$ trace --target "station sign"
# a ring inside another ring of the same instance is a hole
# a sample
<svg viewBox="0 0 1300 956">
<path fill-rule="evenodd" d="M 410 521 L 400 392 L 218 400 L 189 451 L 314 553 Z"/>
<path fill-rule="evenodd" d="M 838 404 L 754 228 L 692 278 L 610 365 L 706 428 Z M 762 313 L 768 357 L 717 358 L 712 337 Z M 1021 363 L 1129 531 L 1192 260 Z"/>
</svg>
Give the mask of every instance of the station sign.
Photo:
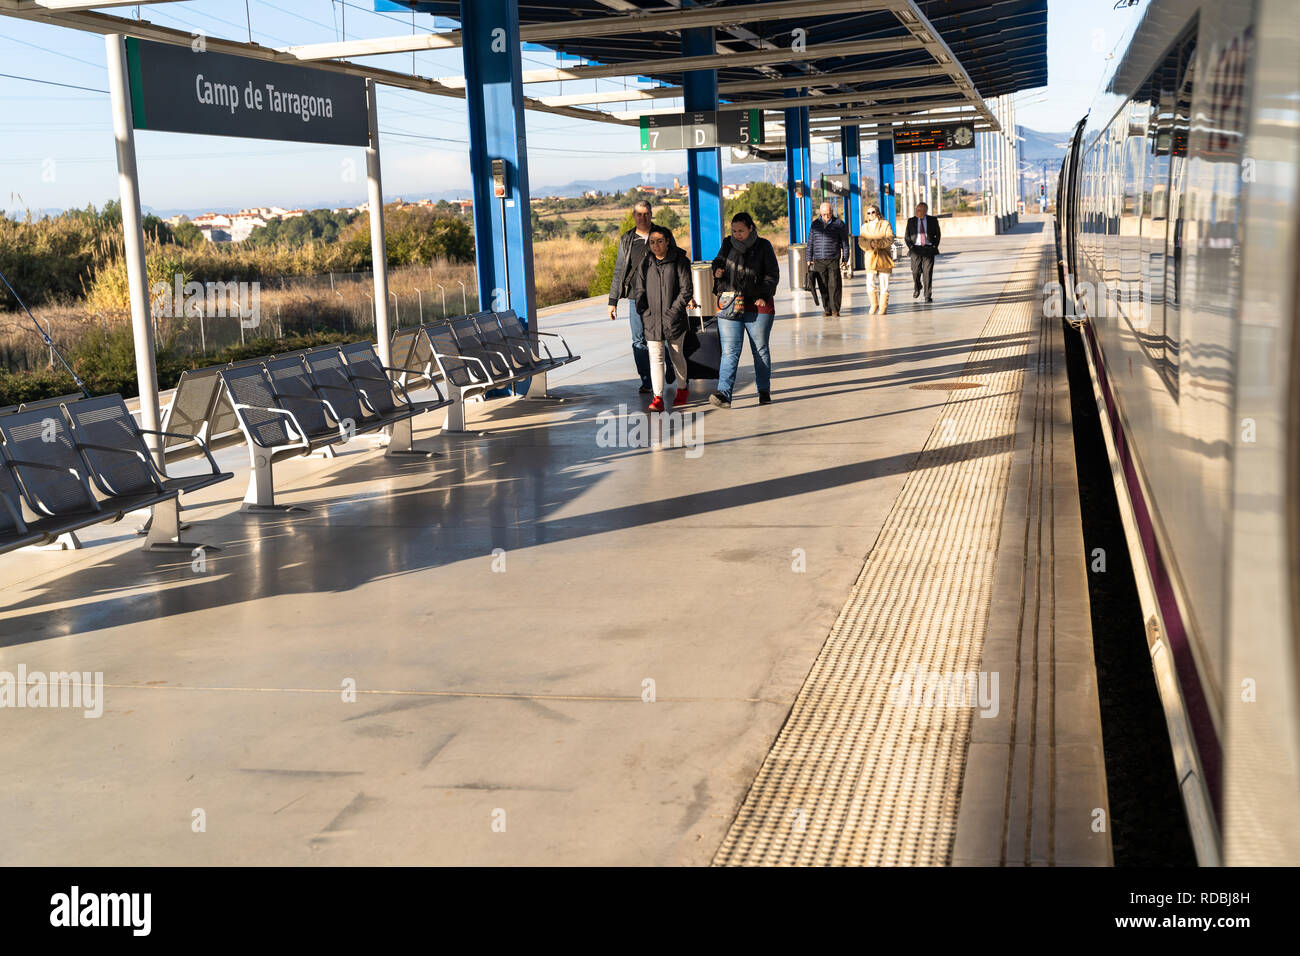
<svg viewBox="0 0 1300 956">
<path fill-rule="evenodd" d="M 974 149 L 974 123 L 955 124 L 911 127 L 895 129 L 893 133 L 895 153 L 915 153 L 959 149 Z"/>
<path fill-rule="evenodd" d="M 746 146 L 763 143 L 763 119 L 761 110 L 752 110 L 694 111 L 677 114 L 655 114 L 640 116 L 641 149 L 657 151 L 726 146 Z"/>
<path fill-rule="evenodd" d="M 784 151 L 779 145 L 775 150 L 753 145 L 731 145 L 729 149 L 729 162 L 733 164 L 756 163 L 784 162 Z"/>
<path fill-rule="evenodd" d="M 850 192 L 849 174 L 845 173 L 823 174 L 822 179 L 823 192 L 825 195 L 848 196 Z"/>
<path fill-rule="evenodd" d="M 133 125 L 135 129 L 354 146 L 370 146 L 365 79 L 326 70 L 268 61 L 127 37 L 126 43 Z"/>
</svg>

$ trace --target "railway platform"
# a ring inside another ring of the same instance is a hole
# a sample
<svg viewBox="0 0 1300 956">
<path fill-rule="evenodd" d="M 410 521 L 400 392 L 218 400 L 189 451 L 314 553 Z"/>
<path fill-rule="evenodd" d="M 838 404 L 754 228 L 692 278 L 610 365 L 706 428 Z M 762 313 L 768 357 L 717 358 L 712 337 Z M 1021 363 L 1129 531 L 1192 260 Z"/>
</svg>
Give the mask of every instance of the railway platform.
<svg viewBox="0 0 1300 956">
<path fill-rule="evenodd" d="M 84 551 L 12 555 L 0 562 L 0 671 L 102 673 L 102 716 L 61 707 L 1 711 L 0 856 L 6 864 L 716 864 L 1107 865 L 1111 859 L 1101 737 L 1060 323 L 1042 316 L 1042 286 L 1051 276 L 1050 223 L 1032 219 L 1003 236 L 945 241 L 931 305 L 912 300 L 905 259 L 896 271 L 889 315 L 868 316 L 861 276 L 848 283 L 843 317 L 827 319 L 805 296 L 781 293 L 772 339 L 774 405 L 758 406 L 747 351 L 730 411 L 709 407 L 705 383 L 693 387 L 684 447 L 643 447 L 615 424 L 641 411 L 625 321 L 610 322 L 600 301 L 543 312 L 541 328 L 563 332 L 584 360 L 552 374 L 549 390 L 563 401 L 498 399 L 468 406 L 468 434 L 442 434 L 428 422 L 414 436 L 438 457 L 396 460 L 360 446 L 333 459 L 278 463 L 277 499 L 312 511 L 283 517 L 240 514 L 245 451 L 218 454 L 237 478 L 199 494 L 187 536 L 221 546 L 202 559 L 143 553 L 127 521 L 86 533 Z"/>
</svg>

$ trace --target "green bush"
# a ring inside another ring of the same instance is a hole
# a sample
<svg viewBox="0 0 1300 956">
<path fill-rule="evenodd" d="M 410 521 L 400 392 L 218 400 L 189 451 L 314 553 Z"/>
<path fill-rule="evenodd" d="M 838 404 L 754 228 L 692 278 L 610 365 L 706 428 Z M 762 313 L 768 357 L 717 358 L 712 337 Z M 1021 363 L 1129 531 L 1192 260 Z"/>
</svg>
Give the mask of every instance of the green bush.
<svg viewBox="0 0 1300 956">
<path fill-rule="evenodd" d="M 42 370 L 37 372 L 8 372 L 0 371 L 0 406 L 8 406 L 73 393 L 78 391 L 72 379 L 63 371 Z"/>
<path fill-rule="evenodd" d="M 743 193 L 726 201 L 725 208 L 725 215 L 728 225 L 736 213 L 744 211 L 749 213 L 758 225 L 770 225 L 787 213 L 787 189 L 765 182 L 753 182 Z"/>
<path fill-rule="evenodd" d="M 138 395 L 133 339 L 131 327 L 119 327 L 110 331 L 90 330 L 67 358 L 92 395 L 120 394 L 127 398 Z M 159 343 L 155 353 L 159 390 L 174 387 L 181 373 L 185 370 L 330 344 L 366 340 L 368 336 L 361 334 L 341 335 L 335 331 L 292 335 L 279 339 L 265 336 L 223 349 L 214 355 L 179 357 L 169 343 Z M 0 373 L 0 406 L 12 405 L 76 392 L 77 388 L 70 376 L 60 369 L 55 371 Z"/>
<path fill-rule="evenodd" d="M 597 260 L 595 271 L 588 288 L 588 294 L 592 296 L 608 295 L 612 283 L 614 269 L 616 262 L 618 238 L 626 231 L 633 228 L 635 224 L 633 213 L 629 210 L 619 227 L 618 232 L 604 242 Z"/>
</svg>

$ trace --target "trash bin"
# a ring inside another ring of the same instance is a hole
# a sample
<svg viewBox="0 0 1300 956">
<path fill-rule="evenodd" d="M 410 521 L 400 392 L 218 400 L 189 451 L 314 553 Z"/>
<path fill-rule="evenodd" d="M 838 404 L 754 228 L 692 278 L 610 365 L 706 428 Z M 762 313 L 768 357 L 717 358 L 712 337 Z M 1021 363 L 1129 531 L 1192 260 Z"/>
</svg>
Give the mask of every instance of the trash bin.
<svg viewBox="0 0 1300 956">
<path fill-rule="evenodd" d="M 714 297 L 712 267 L 711 262 L 697 262 L 691 264 L 693 299 L 699 305 L 698 309 L 688 310 L 689 314 L 698 315 L 702 320 L 716 315 L 716 301 Z"/>
<path fill-rule="evenodd" d="M 689 378 L 693 380 L 717 380 L 721 358 L 721 349 L 716 317 L 717 303 L 714 294 L 714 282 L 712 264 L 708 262 L 698 262 L 691 265 L 693 298 L 699 305 L 699 310 L 688 310 L 689 314 L 698 316 L 698 322 L 690 322 L 684 343 Z"/>
<path fill-rule="evenodd" d="M 807 267 L 807 245 L 802 243 L 794 243 L 789 246 L 788 256 L 789 276 L 789 288 L 793 291 L 803 290 L 805 274 Z"/>
</svg>

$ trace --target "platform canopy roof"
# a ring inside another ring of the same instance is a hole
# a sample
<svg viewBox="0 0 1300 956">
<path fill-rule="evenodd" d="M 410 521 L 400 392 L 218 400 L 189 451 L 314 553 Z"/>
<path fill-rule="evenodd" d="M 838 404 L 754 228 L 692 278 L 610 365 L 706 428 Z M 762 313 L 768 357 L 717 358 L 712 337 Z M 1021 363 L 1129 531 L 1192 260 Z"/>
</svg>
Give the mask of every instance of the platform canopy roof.
<svg viewBox="0 0 1300 956">
<path fill-rule="evenodd" d="M 720 103 L 773 110 L 808 105 L 813 133 L 826 134 L 846 124 L 878 128 L 863 135 L 887 135 L 891 125 L 938 118 L 974 120 L 978 129 L 998 128 L 984 99 L 1046 85 L 1047 0 L 715 0 L 691 4 L 685 0 L 519 0 L 520 35 L 524 44 L 559 55 L 557 67 L 524 70 L 526 108 L 601 122 L 635 125 L 644 113 L 681 111 L 683 69 L 717 69 Z M 369 66 L 367 56 L 459 47 L 462 37 L 453 29 L 277 48 L 210 36 L 207 49 L 284 62 L 308 62 L 325 69 L 370 77 L 382 84 L 453 97 L 464 97 L 464 76 L 426 77 Z M 159 0 L 0 0 L 0 14 L 97 33 L 116 33 L 188 45 L 191 34 L 119 14 L 111 8 L 146 7 Z M 373 0 L 377 10 L 415 10 L 457 21 L 462 0 Z M 686 58 L 682 56 L 682 29 L 714 27 L 714 53 Z M 568 81 L 637 78 L 645 83 L 628 89 L 564 89 Z M 533 93 L 543 83 L 552 88 Z"/>
<path fill-rule="evenodd" d="M 692 4 L 683 0 L 519 0 L 521 39 L 576 59 L 556 70 L 525 70 L 525 83 L 634 76 L 659 81 L 659 88 L 541 96 L 547 106 L 597 106 L 633 103 L 641 108 L 608 111 L 615 120 L 630 121 L 656 108 L 654 102 L 681 96 L 682 67 L 717 68 L 721 102 L 772 109 L 792 105 L 785 91 L 798 91 L 797 104 L 811 107 L 814 125 L 870 125 L 903 122 L 919 112 L 938 109 L 973 116 L 984 128 L 997 128 L 982 99 L 1046 85 L 1047 0 L 917 0 L 721 0 Z M 690 26 L 715 27 L 715 56 L 687 60 L 681 54 L 681 29 Z M 389 0 L 384 4 L 454 18 L 459 14 L 460 0 Z"/>
</svg>

